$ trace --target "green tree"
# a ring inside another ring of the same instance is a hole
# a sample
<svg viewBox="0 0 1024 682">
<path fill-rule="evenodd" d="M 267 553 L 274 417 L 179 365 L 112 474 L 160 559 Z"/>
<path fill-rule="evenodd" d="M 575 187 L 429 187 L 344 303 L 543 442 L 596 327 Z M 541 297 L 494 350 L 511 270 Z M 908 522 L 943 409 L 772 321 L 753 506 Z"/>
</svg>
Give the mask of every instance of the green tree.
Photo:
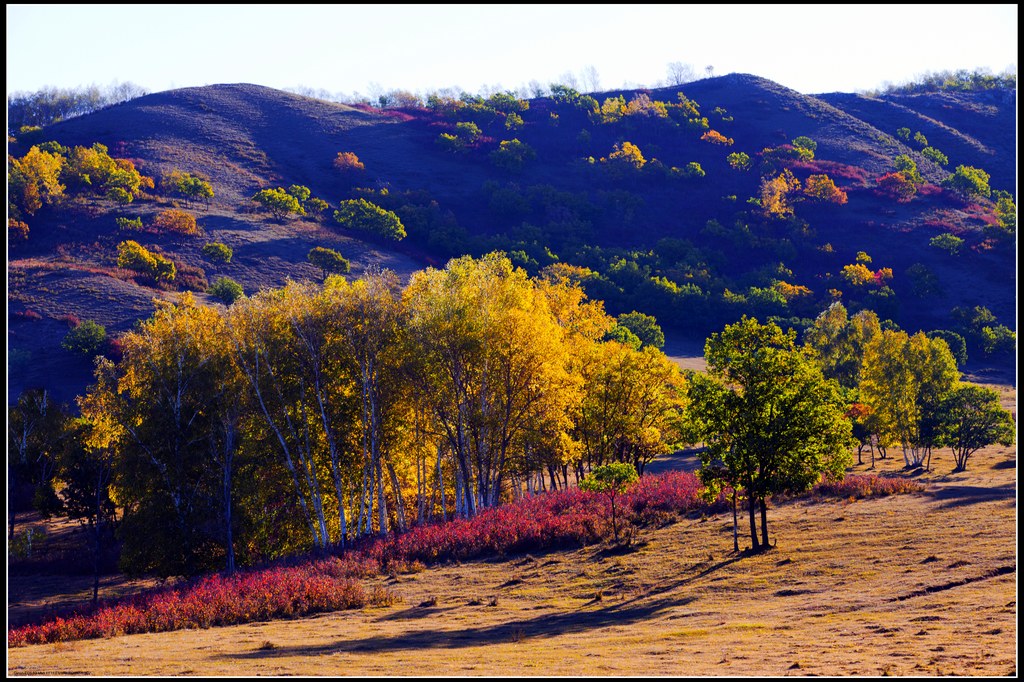
<svg viewBox="0 0 1024 682">
<path fill-rule="evenodd" d="M 752 162 L 749 155 L 743 152 L 732 152 L 727 157 L 727 161 L 733 170 L 746 171 L 750 170 L 752 166 Z"/>
<path fill-rule="evenodd" d="M 203 246 L 201 252 L 206 259 L 214 263 L 221 264 L 225 264 L 230 263 L 233 255 L 232 249 L 225 244 L 217 242 L 210 242 Z"/>
<path fill-rule="evenodd" d="M 901 154 L 894 159 L 894 164 L 896 168 L 896 172 L 902 175 L 916 185 L 922 184 L 924 180 L 919 171 L 916 163 L 909 155 Z"/>
<path fill-rule="evenodd" d="M 223 275 L 213 282 L 207 290 L 207 293 L 228 305 L 230 305 L 244 295 L 244 289 L 237 281 Z"/>
<path fill-rule="evenodd" d="M 628 463 L 616 462 L 594 468 L 590 473 L 579 485 L 580 489 L 601 494 L 609 499 L 614 537 L 616 544 L 619 540 L 619 534 L 616 503 L 616 497 L 627 491 L 630 486 L 638 480 L 638 475 L 634 466 Z"/>
<path fill-rule="evenodd" d="M 282 188 L 264 189 L 253 195 L 252 200 L 259 204 L 265 209 L 271 212 L 273 216 L 280 220 L 291 214 L 302 216 L 305 212 L 298 198 L 290 194 Z"/>
<path fill-rule="evenodd" d="M 703 440 L 708 447 L 701 453 L 702 470 L 719 472 L 730 485 L 742 488 L 749 501 L 749 515 L 752 550 L 768 549 L 767 500 L 774 494 L 806 491 L 824 476 L 840 479 L 851 458 L 852 434 L 845 403 L 836 382 L 826 379 L 812 355 L 795 345 L 796 331 L 783 332 L 774 322 L 762 326 L 756 319 L 746 318 L 709 337 L 704 347 L 709 371 L 691 376 L 689 395 L 693 437 Z M 762 539 L 758 540 L 755 510 L 760 509 Z"/>
<path fill-rule="evenodd" d="M 633 333 L 640 341 L 643 346 L 652 346 L 658 349 L 664 348 L 665 336 L 655 317 L 638 311 L 618 315 L 617 322 L 618 326 L 624 327 Z"/>
<path fill-rule="evenodd" d="M 359 199 L 342 201 L 339 209 L 334 212 L 334 221 L 346 228 L 369 232 L 394 241 L 399 241 L 406 236 L 406 231 L 398 215 L 364 199 Z"/>
<path fill-rule="evenodd" d="M 85 320 L 69 331 L 62 341 L 61 346 L 71 352 L 89 358 L 101 353 L 107 344 L 107 333 L 105 327 L 91 320 Z"/>
<path fill-rule="evenodd" d="M 950 233 L 945 233 L 931 238 L 929 242 L 930 245 L 943 251 L 952 256 L 957 256 L 964 242 L 962 238 L 956 236 Z"/>
<path fill-rule="evenodd" d="M 941 433 L 941 443 L 950 447 L 954 455 L 956 465 L 954 471 L 965 471 L 969 457 L 980 448 L 997 443 L 1007 447 L 1014 443 L 1016 428 L 1011 414 L 1000 405 L 998 392 L 990 388 L 969 384 L 958 384 L 942 402 L 940 407 Z"/>
<path fill-rule="evenodd" d="M 932 147 L 926 147 L 920 151 L 923 156 L 942 166 L 947 166 L 949 162 L 948 157 L 939 150 Z"/>
<path fill-rule="evenodd" d="M 989 183 L 990 175 L 983 170 L 971 166 L 959 165 L 953 174 L 942 182 L 942 186 L 948 189 L 958 197 L 965 201 L 975 200 L 981 198 L 988 198 L 991 194 Z"/>
<path fill-rule="evenodd" d="M 326 279 L 328 273 L 343 274 L 350 272 L 350 262 L 335 250 L 323 247 L 315 247 L 308 252 L 307 260 L 322 271 L 322 278 Z"/>
<path fill-rule="evenodd" d="M 526 162 L 536 159 L 536 153 L 529 145 L 516 139 L 501 141 L 498 148 L 491 152 L 490 157 L 492 163 L 497 167 L 512 172 L 521 171 Z"/>
<path fill-rule="evenodd" d="M 817 148 L 817 142 L 806 136 L 798 136 L 792 140 L 792 144 L 794 147 L 807 150 L 813 153 Z"/>
<path fill-rule="evenodd" d="M 64 445 L 57 453 L 55 477 L 59 482 L 59 508 L 53 511 L 67 518 L 76 521 L 86 530 L 92 545 L 93 575 L 93 603 L 97 604 L 103 551 L 112 543 L 116 512 L 116 506 L 111 497 L 110 485 L 112 480 L 113 464 L 109 443 L 100 434 L 103 428 L 97 428 L 88 418 L 68 419 L 66 428 L 67 434 Z"/>
</svg>

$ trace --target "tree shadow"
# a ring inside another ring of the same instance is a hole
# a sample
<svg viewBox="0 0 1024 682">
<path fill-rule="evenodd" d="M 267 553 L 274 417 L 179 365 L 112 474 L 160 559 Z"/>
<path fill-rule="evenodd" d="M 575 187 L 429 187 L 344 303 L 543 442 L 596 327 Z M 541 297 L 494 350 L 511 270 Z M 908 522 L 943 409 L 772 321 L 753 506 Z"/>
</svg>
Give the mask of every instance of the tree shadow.
<svg viewBox="0 0 1024 682">
<path fill-rule="evenodd" d="M 530 639 L 540 639 L 567 634 L 578 634 L 602 627 L 627 625 L 646 620 L 672 609 L 681 607 L 696 601 L 697 597 L 690 595 L 664 596 L 651 598 L 648 593 L 594 610 L 576 611 L 568 613 L 544 614 L 530 618 L 516 619 L 504 623 L 477 627 L 464 627 L 457 630 L 426 629 L 392 635 L 380 635 L 349 639 L 338 639 L 330 643 L 312 646 L 278 646 L 271 650 L 260 650 L 234 654 L 219 654 L 221 659 L 255 659 L 291 656 L 328 655 L 338 653 L 371 652 L 388 652 L 426 649 L 454 649 Z M 743 557 L 736 556 L 706 567 L 694 575 L 657 586 L 652 591 L 664 594 L 693 582 L 739 560 Z M 381 617 L 377 620 L 400 620 L 404 618 L 419 618 L 463 607 L 453 607 L 449 609 L 429 609 L 414 607 Z"/>
<path fill-rule="evenodd" d="M 931 496 L 935 499 L 942 502 L 941 508 L 953 508 L 966 505 L 994 501 L 1012 499 L 1016 498 L 1016 486 L 1012 484 L 1005 484 L 993 487 L 983 486 L 945 486 L 930 492 Z"/>
<path fill-rule="evenodd" d="M 669 598 L 665 597 L 642 604 L 617 604 L 591 611 L 541 615 L 531 618 L 513 620 L 500 624 L 448 631 L 439 629 L 426 629 L 392 635 L 381 635 L 350 639 L 341 639 L 325 644 L 313 646 L 279 646 L 271 650 L 263 650 L 234 654 L 222 654 L 220 658 L 235 659 L 255 659 L 273 657 L 323 655 L 358 652 L 387 652 L 429 649 L 453 649 L 529 639 L 537 639 L 566 634 L 579 634 L 588 630 L 613 625 L 626 625 L 646 620 L 664 611 L 688 603 L 692 598 Z"/>
</svg>

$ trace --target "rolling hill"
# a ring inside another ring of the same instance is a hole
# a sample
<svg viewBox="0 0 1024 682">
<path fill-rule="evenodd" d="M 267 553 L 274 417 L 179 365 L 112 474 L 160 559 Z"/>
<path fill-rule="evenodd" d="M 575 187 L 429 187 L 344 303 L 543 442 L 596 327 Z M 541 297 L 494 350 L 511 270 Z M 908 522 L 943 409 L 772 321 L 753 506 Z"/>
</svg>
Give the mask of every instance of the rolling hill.
<svg viewBox="0 0 1024 682">
<path fill-rule="evenodd" d="M 829 304 L 840 285 L 849 308 L 872 307 L 908 330 L 953 329 L 952 308 L 984 306 L 1003 324 L 1013 327 L 1016 307 L 1015 253 L 988 238 L 994 221 L 991 200 L 960 201 L 938 185 L 959 164 L 988 171 L 992 190 L 1014 191 L 1016 185 L 1015 90 L 875 95 L 804 95 L 757 76 L 733 74 L 658 90 L 591 93 L 597 115 L 578 92 L 524 101 L 465 97 L 418 107 L 378 109 L 327 102 L 251 84 L 217 85 L 155 93 L 22 135 L 9 145 L 9 154 L 20 158 L 31 146 L 51 139 L 66 147 L 102 145 L 159 182 L 176 170 L 206 177 L 216 193 L 208 206 L 186 207 L 195 215 L 204 235 L 187 238 L 153 231 L 126 235 L 114 218 L 140 218 L 146 224 L 181 201 L 160 188 L 126 206 L 89 192 L 67 197 L 30 217 L 28 240 L 10 240 L 8 255 L 8 401 L 31 386 L 46 386 L 61 400 L 72 400 L 90 381 L 91 364 L 61 348 L 61 340 L 75 320 L 96 320 L 114 337 L 153 312 L 153 298 L 173 299 L 189 287 L 212 302 L 197 284 L 227 275 L 251 293 L 295 279 L 319 280 L 322 273 L 305 258 L 314 245 L 335 249 L 351 261 L 353 277 L 372 267 L 387 267 L 404 276 L 458 254 L 503 249 L 531 273 L 556 260 L 590 268 L 586 290 L 616 314 L 635 309 L 654 314 L 672 336 L 697 340 L 744 314 L 806 322 Z M 787 167 L 804 184 L 810 175 L 827 174 L 849 199 L 842 205 L 794 199 L 794 215 L 777 219 L 761 214 L 761 182 Z M 402 217 L 409 236 L 401 242 L 382 240 L 334 223 L 330 216 L 341 200 L 365 197 Z M 133 238 L 171 258 L 192 284 L 156 288 L 116 266 L 116 245 Z M 331 206 L 323 215 L 279 219 L 257 210 L 250 198 L 260 189 L 304 185 Z M 881 195 L 875 186 L 901 153 L 914 159 L 923 177 L 920 192 L 906 204 Z M 845 285 L 839 273 L 863 251 L 873 269 L 892 269 L 888 291 Z M 921 146 L 896 134 L 901 127 L 920 133 L 950 158 L 945 169 L 920 154 Z M 628 141 L 643 153 L 643 169 L 615 170 L 614 155 Z M 235 252 L 230 264 L 213 265 L 200 252 L 209 240 L 225 243 Z M 500 142 L 518 140 L 533 152 L 520 163 L 501 163 Z M 946 232 L 965 240 L 956 257 L 928 245 L 931 238 Z M 342 174 L 332 163 L 339 152 L 354 152 L 366 170 Z M 792 141 L 801 135 L 816 143 L 812 159 L 792 157 Z M 470 121 L 479 131 L 453 149 L 438 143 L 443 134 L 458 137 Z M 750 156 L 752 170 L 736 170 L 727 158 L 736 151 Z M 809 290 L 791 299 L 778 294 L 780 283 Z M 678 113 L 686 101 L 699 108 L 696 124 Z M 718 131 L 724 143 L 703 137 L 708 130 Z"/>
</svg>

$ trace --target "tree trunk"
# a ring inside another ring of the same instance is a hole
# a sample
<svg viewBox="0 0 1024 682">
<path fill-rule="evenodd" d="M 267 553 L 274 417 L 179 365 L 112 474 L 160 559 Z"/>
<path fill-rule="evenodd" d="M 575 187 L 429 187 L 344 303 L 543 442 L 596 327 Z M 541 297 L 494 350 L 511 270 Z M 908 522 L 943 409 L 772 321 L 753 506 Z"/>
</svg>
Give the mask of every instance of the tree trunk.
<svg viewBox="0 0 1024 682">
<path fill-rule="evenodd" d="M 763 496 L 759 502 L 761 517 L 762 543 L 762 548 L 766 550 L 770 548 L 767 526 L 767 507 L 765 498 Z"/>
<path fill-rule="evenodd" d="M 755 516 L 756 502 L 753 495 L 748 492 L 748 500 L 749 520 L 752 544 L 751 551 L 756 551 L 760 549 L 760 546 L 757 534 Z"/>
<path fill-rule="evenodd" d="M 737 493 L 734 487 L 732 494 L 733 528 L 734 548 L 734 552 L 739 552 L 738 537 L 738 506 Z"/>
</svg>

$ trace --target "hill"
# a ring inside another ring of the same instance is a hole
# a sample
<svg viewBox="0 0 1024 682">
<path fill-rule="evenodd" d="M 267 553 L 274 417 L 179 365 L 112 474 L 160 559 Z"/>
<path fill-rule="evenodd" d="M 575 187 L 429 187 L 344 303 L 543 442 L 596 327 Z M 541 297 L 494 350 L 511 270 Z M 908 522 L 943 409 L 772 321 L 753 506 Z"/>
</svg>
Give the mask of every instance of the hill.
<svg viewBox="0 0 1024 682">
<path fill-rule="evenodd" d="M 81 392 L 90 379 L 91 363 L 60 348 L 61 340 L 75 320 L 95 320 L 116 336 L 153 311 L 152 298 L 174 299 L 184 289 L 202 290 L 218 276 L 231 277 L 250 293 L 295 279 L 318 280 L 322 273 L 305 259 L 313 246 L 333 248 L 350 260 L 354 277 L 371 267 L 389 267 L 403 276 L 458 254 L 503 249 L 531 273 L 557 260 L 589 268 L 583 284 L 615 314 L 637 309 L 654 315 L 673 335 L 697 341 L 743 314 L 788 320 L 799 328 L 838 296 L 852 310 L 869 307 L 911 331 L 956 328 L 950 310 L 983 306 L 1003 325 L 1014 325 L 1016 280 L 1012 248 L 992 241 L 993 203 L 986 199 L 963 201 L 937 186 L 953 167 L 964 164 L 987 170 L 993 190 L 1015 190 L 1015 91 L 878 96 L 804 95 L 757 76 L 733 74 L 661 90 L 598 92 L 590 96 L 565 90 L 528 101 L 509 96 L 442 98 L 416 106 L 379 109 L 333 103 L 248 84 L 206 86 L 152 94 L 25 134 L 9 146 L 15 158 L 47 139 L 69 148 L 100 143 L 158 182 L 158 188 L 126 206 L 88 191 L 43 208 L 28 219 L 28 240 L 11 239 L 8 257 L 9 403 L 29 386 L 46 386 L 64 401 Z M 216 193 L 208 206 L 183 206 L 197 217 L 203 236 L 190 238 L 158 232 L 125 233 L 114 218 L 139 218 L 148 228 L 160 212 L 183 203 L 159 183 L 177 170 L 207 178 Z M 364 198 L 400 216 L 409 236 L 399 243 L 337 225 L 330 216 L 341 200 Z M 791 192 L 792 214 L 765 215 L 764 183 L 785 169 L 804 185 L 812 175 L 827 175 L 849 199 L 842 205 Z M 173 286 L 157 287 L 116 266 L 116 245 L 133 238 L 169 257 L 181 273 Z M 323 215 L 279 219 L 257 210 L 250 198 L 260 189 L 302 185 L 331 205 Z M 912 201 L 902 204 L 878 192 L 876 184 L 902 153 L 916 160 L 923 181 Z M 897 136 L 901 127 L 922 133 L 951 160 L 947 169 L 921 155 L 921 145 Z M 840 273 L 863 251 L 876 282 L 850 284 Z M 230 264 L 213 265 L 200 252 L 209 241 L 225 242 L 235 252 Z M 965 240 L 956 257 L 929 246 L 929 239 L 948 232 Z M 354 152 L 366 170 L 342 173 L 332 164 L 339 152 Z M 736 170 L 727 155 L 742 152 L 750 158 L 751 170 Z M 800 136 L 816 144 L 810 159 L 790 143 Z M 619 163 L 627 141 L 643 156 Z M 990 361 L 973 352 L 971 362 Z"/>
</svg>

